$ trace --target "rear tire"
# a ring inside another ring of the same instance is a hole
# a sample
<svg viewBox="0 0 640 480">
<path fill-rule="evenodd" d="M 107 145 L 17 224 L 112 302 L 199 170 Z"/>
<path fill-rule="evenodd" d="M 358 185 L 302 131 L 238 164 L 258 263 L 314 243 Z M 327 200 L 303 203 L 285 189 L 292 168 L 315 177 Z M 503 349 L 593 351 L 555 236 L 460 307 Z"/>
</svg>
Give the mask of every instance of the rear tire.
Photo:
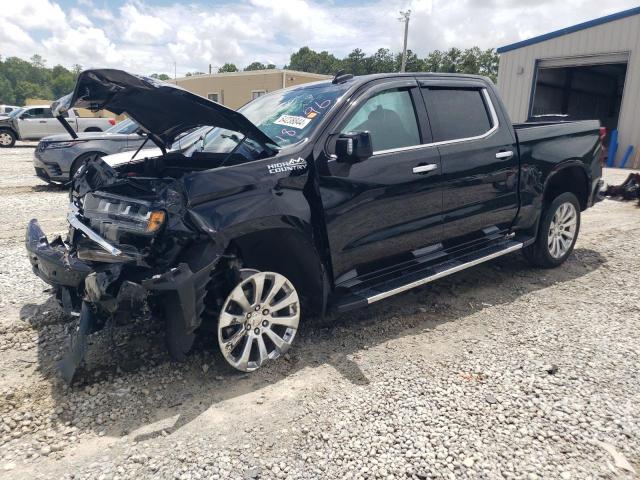
<svg viewBox="0 0 640 480">
<path fill-rule="evenodd" d="M 578 199 L 573 193 L 565 192 L 554 199 L 543 211 L 538 230 L 538 234 L 535 243 L 526 247 L 522 251 L 526 259 L 534 266 L 544 268 L 554 268 L 564 263 L 572 252 L 579 234 L 580 224 L 580 205 Z"/>
<path fill-rule="evenodd" d="M 16 141 L 16 135 L 12 130 L 8 129 L 0 129 L 0 148 L 10 148 L 14 146 Z"/>
</svg>

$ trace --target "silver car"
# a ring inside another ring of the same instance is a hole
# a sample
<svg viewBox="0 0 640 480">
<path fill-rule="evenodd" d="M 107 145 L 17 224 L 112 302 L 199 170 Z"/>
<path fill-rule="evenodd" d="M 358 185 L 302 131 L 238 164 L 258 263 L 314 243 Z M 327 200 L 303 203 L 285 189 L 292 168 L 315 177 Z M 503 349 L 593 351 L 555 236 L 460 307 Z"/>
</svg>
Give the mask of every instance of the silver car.
<svg viewBox="0 0 640 480">
<path fill-rule="evenodd" d="M 86 132 L 77 134 L 78 138 L 73 140 L 68 134 L 62 134 L 45 137 L 39 142 L 34 154 L 34 165 L 37 176 L 48 182 L 65 183 L 69 181 L 81 165 L 89 160 L 111 154 L 138 149 L 144 143 L 147 138 L 138 125 L 132 120 L 128 119 L 121 122 L 104 132 Z"/>
</svg>

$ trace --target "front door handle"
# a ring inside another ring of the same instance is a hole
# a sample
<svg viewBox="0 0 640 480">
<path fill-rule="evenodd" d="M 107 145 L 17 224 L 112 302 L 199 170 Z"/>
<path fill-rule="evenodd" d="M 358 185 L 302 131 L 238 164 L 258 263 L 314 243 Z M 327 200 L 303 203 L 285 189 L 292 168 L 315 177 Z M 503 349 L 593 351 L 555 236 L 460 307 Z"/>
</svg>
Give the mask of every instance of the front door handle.
<svg viewBox="0 0 640 480">
<path fill-rule="evenodd" d="M 41 124 L 47 123 L 46 120 L 40 120 L 39 123 L 43 123 Z"/>
<path fill-rule="evenodd" d="M 495 156 L 497 160 L 498 159 L 509 159 L 513 157 L 514 155 L 513 151 L 499 151 L 501 152 L 497 152 Z"/>
<path fill-rule="evenodd" d="M 420 174 L 429 172 L 437 169 L 437 164 L 427 164 L 425 165 L 421 165 L 414 167 L 413 168 L 413 174 Z"/>
</svg>

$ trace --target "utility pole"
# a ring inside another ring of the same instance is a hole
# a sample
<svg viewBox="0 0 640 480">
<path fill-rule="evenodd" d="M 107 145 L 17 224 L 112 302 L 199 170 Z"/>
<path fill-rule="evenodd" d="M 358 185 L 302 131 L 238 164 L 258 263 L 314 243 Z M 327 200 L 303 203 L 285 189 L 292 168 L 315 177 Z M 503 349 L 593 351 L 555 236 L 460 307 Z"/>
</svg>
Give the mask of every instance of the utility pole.
<svg viewBox="0 0 640 480">
<path fill-rule="evenodd" d="M 407 48 L 408 34 L 409 22 L 411 13 L 411 9 L 406 11 L 400 11 L 401 16 L 397 19 L 405 24 L 404 33 L 404 41 L 402 57 L 402 61 L 401 65 L 400 72 L 405 72 L 406 68 L 407 56 Z"/>
<path fill-rule="evenodd" d="M 174 61 L 174 82 L 177 86 L 177 62 Z"/>
</svg>

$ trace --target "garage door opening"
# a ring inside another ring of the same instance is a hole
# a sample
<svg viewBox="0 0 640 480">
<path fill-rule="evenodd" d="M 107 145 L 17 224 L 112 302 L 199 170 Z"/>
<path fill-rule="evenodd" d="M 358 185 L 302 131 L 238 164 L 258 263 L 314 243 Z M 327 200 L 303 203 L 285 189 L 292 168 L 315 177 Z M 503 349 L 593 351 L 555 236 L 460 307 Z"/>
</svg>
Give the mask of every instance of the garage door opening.
<svg viewBox="0 0 640 480">
<path fill-rule="evenodd" d="M 538 66 L 534 92 L 529 121 L 554 120 L 562 119 L 571 120 L 598 119 L 610 131 L 617 128 L 627 68 L 627 62 L 620 63 L 606 63 L 594 65 L 556 66 Z"/>
</svg>

